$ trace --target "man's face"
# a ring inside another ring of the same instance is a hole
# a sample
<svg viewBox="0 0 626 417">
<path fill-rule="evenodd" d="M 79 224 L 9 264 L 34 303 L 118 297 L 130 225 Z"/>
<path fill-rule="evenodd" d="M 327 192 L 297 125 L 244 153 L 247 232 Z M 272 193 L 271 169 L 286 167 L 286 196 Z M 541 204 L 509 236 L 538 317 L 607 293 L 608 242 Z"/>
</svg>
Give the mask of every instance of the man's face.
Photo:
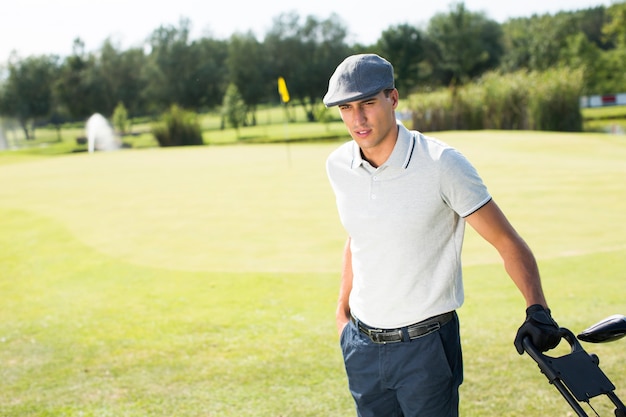
<svg viewBox="0 0 626 417">
<path fill-rule="evenodd" d="M 365 99 L 338 105 L 342 120 L 353 138 L 362 150 L 366 154 L 370 151 L 374 152 L 378 148 L 392 141 L 394 145 L 397 131 L 395 114 L 395 110 L 398 104 L 398 93 L 395 88 L 386 94 L 382 91 L 372 97 Z"/>
</svg>

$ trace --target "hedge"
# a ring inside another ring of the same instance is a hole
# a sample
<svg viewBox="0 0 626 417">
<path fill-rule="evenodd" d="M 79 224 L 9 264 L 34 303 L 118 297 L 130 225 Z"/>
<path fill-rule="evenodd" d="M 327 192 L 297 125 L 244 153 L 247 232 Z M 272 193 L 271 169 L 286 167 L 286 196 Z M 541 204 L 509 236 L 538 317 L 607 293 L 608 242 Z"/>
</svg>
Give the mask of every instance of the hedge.
<svg viewBox="0 0 626 417">
<path fill-rule="evenodd" d="M 413 128 L 422 131 L 494 129 L 513 130 L 582 131 L 582 117 L 578 99 L 582 95 L 583 75 L 581 71 L 562 68 L 540 72 L 528 72 L 522 71 L 506 74 L 488 73 L 474 83 L 459 87 L 452 87 L 429 93 L 420 93 L 409 96 L 409 109 L 411 113 Z"/>
</svg>

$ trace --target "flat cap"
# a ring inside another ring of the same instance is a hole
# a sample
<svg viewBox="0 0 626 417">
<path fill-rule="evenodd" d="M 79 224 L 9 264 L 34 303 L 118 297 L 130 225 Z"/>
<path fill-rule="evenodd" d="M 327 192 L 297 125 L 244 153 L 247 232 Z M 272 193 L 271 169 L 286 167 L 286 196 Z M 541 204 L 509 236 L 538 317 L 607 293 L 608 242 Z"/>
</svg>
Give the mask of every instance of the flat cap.
<svg viewBox="0 0 626 417">
<path fill-rule="evenodd" d="M 337 105 L 370 97 L 375 95 L 382 90 L 394 88 L 394 75 L 393 66 L 385 59 L 375 54 L 358 54 L 347 57 L 336 69 L 329 81 L 328 91 L 322 100 L 327 108 Z"/>
</svg>

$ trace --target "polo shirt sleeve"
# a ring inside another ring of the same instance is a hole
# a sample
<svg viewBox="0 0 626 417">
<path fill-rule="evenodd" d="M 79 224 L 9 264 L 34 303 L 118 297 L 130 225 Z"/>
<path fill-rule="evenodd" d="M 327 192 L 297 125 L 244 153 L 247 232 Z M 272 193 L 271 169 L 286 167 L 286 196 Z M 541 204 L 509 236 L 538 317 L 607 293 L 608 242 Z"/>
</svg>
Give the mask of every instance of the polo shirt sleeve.
<svg viewBox="0 0 626 417">
<path fill-rule="evenodd" d="M 480 176 L 474 166 L 457 150 L 453 148 L 448 148 L 442 153 L 440 161 L 440 190 L 441 196 L 445 203 L 461 217 L 466 217 L 473 213 L 489 202 L 492 198 Z"/>
</svg>

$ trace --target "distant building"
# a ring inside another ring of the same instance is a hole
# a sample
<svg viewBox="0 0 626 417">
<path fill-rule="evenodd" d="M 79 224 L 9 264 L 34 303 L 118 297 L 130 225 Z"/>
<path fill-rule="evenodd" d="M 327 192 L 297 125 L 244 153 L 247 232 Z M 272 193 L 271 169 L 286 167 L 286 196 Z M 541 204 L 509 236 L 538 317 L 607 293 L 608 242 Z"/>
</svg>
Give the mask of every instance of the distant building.
<svg viewBox="0 0 626 417">
<path fill-rule="evenodd" d="M 600 95 L 588 96 L 584 96 L 580 98 L 580 107 L 583 108 L 613 106 L 626 105 L 626 93 L 620 93 L 616 94 Z"/>
</svg>

